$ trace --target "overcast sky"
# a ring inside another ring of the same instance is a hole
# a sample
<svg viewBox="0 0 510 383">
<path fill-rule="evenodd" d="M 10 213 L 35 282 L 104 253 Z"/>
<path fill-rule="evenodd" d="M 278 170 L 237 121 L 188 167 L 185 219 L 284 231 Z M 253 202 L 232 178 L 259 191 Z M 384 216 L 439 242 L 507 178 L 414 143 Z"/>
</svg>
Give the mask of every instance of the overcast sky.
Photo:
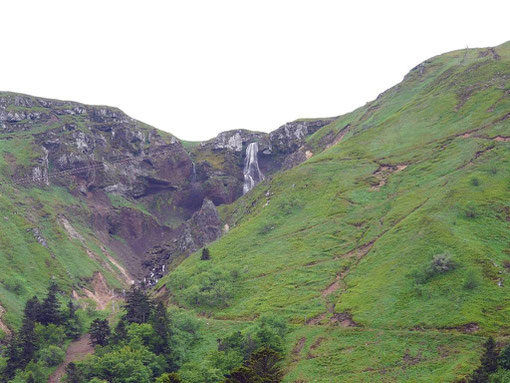
<svg viewBox="0 0 510 383">
<path fill-rule="evenodd" d="M 133 117 L 187 140 L 205 140 L 222 131 L 239 128 L 264 131 L 270 131 L 289 121 L 304 117 L 326 117 L 345 113 L 375 98 L 378 94 L 401 80 L 412 67 L 428 58 L 447 51 L 469 47 L 495 46 L 510 40 L 509 1 L 350 1 L 244 1 L 240 0 L 172 1 L 125 1 L 103 0 L 71 1 L 9 0 L 1 3 L 0 31 L 1 35 L 0 89 L 53 98 L 117 106 Z"/>
</svg>

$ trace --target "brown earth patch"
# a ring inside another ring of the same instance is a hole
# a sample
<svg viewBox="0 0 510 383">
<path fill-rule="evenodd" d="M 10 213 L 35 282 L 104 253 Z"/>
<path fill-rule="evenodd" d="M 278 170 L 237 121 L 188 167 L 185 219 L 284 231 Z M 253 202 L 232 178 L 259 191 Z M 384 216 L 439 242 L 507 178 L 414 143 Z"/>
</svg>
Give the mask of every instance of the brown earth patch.
<svg viewBox="0 0 510 383">
<path fill-rule="evenodd" d="M 326 146 L 326 149 L 337 144 L 341 142 L 344 137 L 351 129 L 351 124 L 347 124 L 338 132 L 331 143 Z"/>
<path fill-rule="evenodd" d="M 330 319 L 330 323 L 333 324 L 338 325 L 342 327 L 357 327 L 358 325 L 352 320 L 352 316 L 348 313 L 344 312 L 344 313 L 334 313 Z"/>
<path fill-rule="evenodd" d="M 324 337 L 318 337 L 310 347 L 310 352 L 307 355 L 306 359 L 313 359 L 317 357 L 317 355 L 313 354 L 311 351 L 313 351 L 320 347 L 320 346 L 326 338 Z"/>
<path fill-rule="evenodd" d="M 454 327 L 450 327 L 444 328 L 450 330 L 455 330 L 468 334 L 477 333 L 480 329 L 480 328 L 478 324 L 474 322 L 473 322 Z"/>
<path fill-rule="evenodd" d="M 301 352 L 304 346 L 306 341 L 306 337 L 301 337 L 296 343 L 292 351 L 293 358 L 296 360 L 297 359 L 299 359 L 299 355 Z"/>
<path fill-rule="evenodd" d="M 328 313 L 322 313 L 310 319 L 305 322 L 308 325 L 319 325 L 321 321 L 322 321 L 326 318 L 327 314 Z"/>
<path fill-rule="evenodd" d="M 108 286 L 104 277 L 100 272 L 95 272 L 91 284 L 93 292 L 87 289 L 83 289 L 84 294 L 89 298 L 96 302 L 98 310 L 104 310 L 107 306 L 115 297 L 114 292 Z"/>
<path fill-rule="evenodd" d="M 331 283 L 328 287 L 321 292 L 322 297 L 324 298 L 331 294 L 340 288 L 343 280 L 345 276 L 349 273 L 351 267 L 347 267 L 340 273 L 335 276 L 335 281 Z M 347 253 L 341 256 L 341 258 L 348 258 L 352 257 L 356 259 L 356 263 L 360 261 L 370 250 L 376 241 L 372 241 L 355 249 L 350 251 Z"/>
<path fill-rule="evenodd" d="M 379 183 L 371 187 L 371 190 L 378 190 L 386 184 L 387 180 L 391 174 L 399 172 L 407 168 L 408 164 L 399 164 L 395 165 L 381 164 L 377 170 L 373 174 L 379 181 Z"/>
<path fill-rule="evenodd" d="M 326 297 L 334 292 L 340 288 L 341 280 L 341 275 L 339 274 L 337 274 L 334 282 L 332 283 L 325 289 L 321 292 L 322 297 Z"/>
<path fill-rule="evenodd" d="M 404 355 L 402 359 L 404 364 L 406 367 L 415 365 L 421 362 L 423 359 L 421 351 L 419 351 L 415 357 L 411 356 L 410 351 L 409 349 L 406 349 Z"/>
<path fill-rule="evenodd" d="M 62 382 L 62 377 L 64 376 L 67 365 L 72 362 L 78 361 L 84 359 L 88 355 L 94 353 L 94 349 L 90 342 L 90 334 L 85 334 L 80 338 L 70 344 L 66 352 L 65 360 L 49 378 L 48 383 L 58 383 Z"/>
</svg>

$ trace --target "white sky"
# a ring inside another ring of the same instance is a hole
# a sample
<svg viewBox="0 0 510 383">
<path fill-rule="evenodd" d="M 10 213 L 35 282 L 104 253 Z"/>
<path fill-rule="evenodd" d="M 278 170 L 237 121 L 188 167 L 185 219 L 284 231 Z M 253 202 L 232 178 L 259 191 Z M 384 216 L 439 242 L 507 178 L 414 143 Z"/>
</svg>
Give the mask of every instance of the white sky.
<svg viewBox="0 0 510 383">
<path fill-rule="evenodd" d="M 46 97 L 117 106 L 133 117 L 187 140 L 201 140 L 211 138 L 221 131 L 239 128 L 270 131 L 289 121 L 303 117 L 324 117 L 342 114 L 362 105 L 402 79 L 411 68 L 426 59 L 447 51 L 469 47 L 494 46 L 510 40 L 510 1 L 349 1 L 273 1 L 213 0 L 199 1 L 101 0 L 73 1 L 7 0 L 1 2 L 0 34 L 1 38 L 0 89 Z"/>
</svg>

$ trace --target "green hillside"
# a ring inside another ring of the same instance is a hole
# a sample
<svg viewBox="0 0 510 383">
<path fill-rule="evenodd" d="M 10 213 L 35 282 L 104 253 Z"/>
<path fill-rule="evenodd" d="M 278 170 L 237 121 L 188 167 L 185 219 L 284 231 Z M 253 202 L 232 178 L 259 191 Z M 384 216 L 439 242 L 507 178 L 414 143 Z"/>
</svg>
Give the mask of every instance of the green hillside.
<svg viewBox="0 0 510 383">
<path fill-rule="evenodd" d="M 286 382 L 454 382 L 468 375 L 478 365 L 483 340 L 491 333 L 504 343 L 510 329 L 510 42 L 495 48 L 454 51 L 428 60 L 413 69 L 401 83 L 380 95 L 377 99 L 322 128 L 307 140 L 315 155 L 290 171 L 275 174 L 233 204 L 222 208 L 222 214 L 231 230 L 210 246 L 211 260 L 201 261 L 198 252 L 186 259 L 159 283 L 160 291 L 167 291 L 170 302 L 215 319 L 215 324 L 251 321 L 265 314 L 278 314 L 289 322 L 292 330 L 286 338 Z M 321 139 L 335 134 L 337 143 L 321 152 Z M 197 352 L 197 359 L 206 358 L 207 347 Z"/>
</svg>

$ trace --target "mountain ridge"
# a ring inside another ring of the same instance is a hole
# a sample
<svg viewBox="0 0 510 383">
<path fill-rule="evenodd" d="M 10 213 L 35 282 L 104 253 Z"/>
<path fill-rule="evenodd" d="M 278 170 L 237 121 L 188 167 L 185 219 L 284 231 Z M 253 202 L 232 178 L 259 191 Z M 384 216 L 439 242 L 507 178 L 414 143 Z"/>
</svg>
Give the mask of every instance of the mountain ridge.
<svg viewBox="0 0 510 383">
<path fill-rule="evenodd" d="M 132 278 L 155 288 L 156 296 L 198 317 L 204 327 L 203 340 L 189 354 L 208 368 L 218 369 L 212 356 L 217 349 L 216 339 L 267 314 L 277 314 L 290 325 L 285 342 L 287 382 L 330 382 L 332 375 L 343 381 L 465 381 L 478 362 L 484 337 L 491 334 L 507 344 L 508 330 L 507 296 L 509 231 L 510 127 L 510 42 L 494 48 L 460 50 L 433 57 L 414 67 L 401 82 L 358 109 L 335 118 L 296 120 L 268 134 L 240 129 L 221 133 L 209 141 L 190 144 L 128 117 L 118 109 L 0 93 L 0 231 L 0 265 L 5 271 L 0 283 L 1 324 L 19 327 L 22 301 L 45 289 L 48 278 L 54 275 L 63 291 L 74 291 L 82 301 L 106 288 L 122 291 Z M 243 169 L 246 146 L 256 142 L 259 150 L 258 161 L 266 178 L 243 196 Z M 211 259 L 203 260 L 197 250 L 208 245 Z"/>
</svg>

